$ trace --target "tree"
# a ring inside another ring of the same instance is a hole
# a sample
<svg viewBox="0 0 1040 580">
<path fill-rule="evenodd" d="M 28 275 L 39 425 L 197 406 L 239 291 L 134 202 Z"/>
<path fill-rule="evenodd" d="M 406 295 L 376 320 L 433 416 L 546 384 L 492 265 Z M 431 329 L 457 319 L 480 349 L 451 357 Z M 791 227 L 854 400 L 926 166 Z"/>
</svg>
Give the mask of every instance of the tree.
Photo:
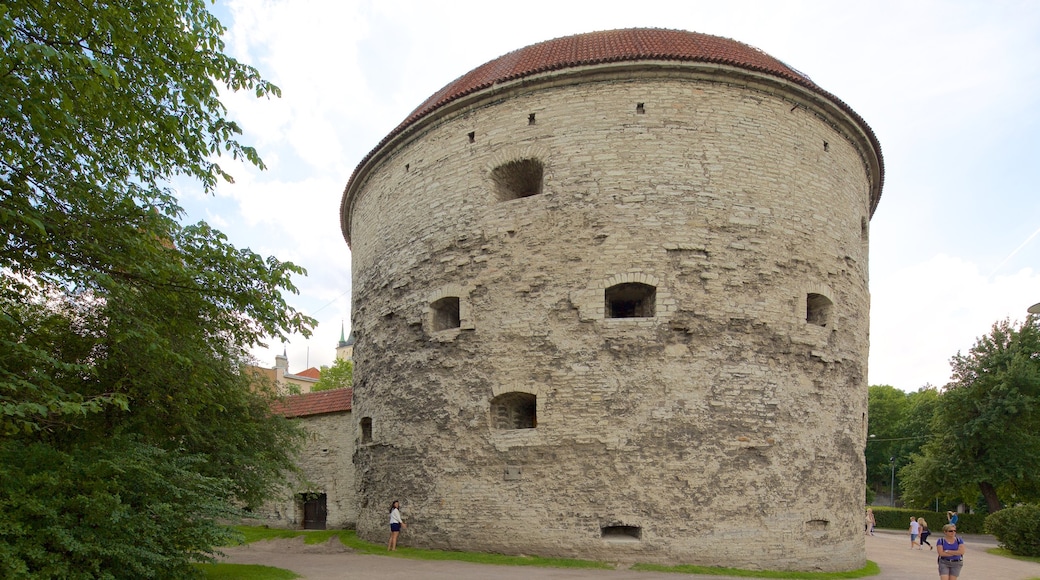
<svg viewBox="0 0 1040 580">
<path fill-rule="evenodd" d="M 868 483 L 878 492 L 890 485 L 891 459 L 895 457 L 899 439 L 904 436 L 904 419 L 908 402 L 906 393 L 890 385 L 871 385 L 868 390 L 868 437 L 865 455 Z"/>
<path fill-rule="evenodd" d="M 332 366 L 322 366 L 319 379 L 316 384 L 312 387 L 312 391 L 321 391 L 349 387 L 352 385 L 353 365 L 351 361 L 344 359 L 337 359 Z"/>
<path fill-rule="evenodd" d="M 912 455 L 918 451 L 928 437 L 928 431 L 937 391 L 928 385 L 915 392 L 908 393 L 888 385 L 877 385 L 868 387 L 868 439 L 865 453 L 868 481 L 876 492 L 892 485 L 893 468 L 900 468 L 907 463 Z"/>
<path fill-rule="evenodd" d="M 0 5 L 0 513 L 0 576 L 7 578 L 176 578 L 193 576 L 192 561 L 206 560 L 229 533 L 215 518 L 262 501 L 291 467 L 300 429 L 270 413 L 273 389 L 251 387 L 252 378 L 244 373 L 249 350 L 269 336 L 280 340 L 297 331 L 307 335 L 314 321 L 287 305 L 281 293 L 295 291 L 290 276 L 305 273 L 299 266 L 233 247 L 224 235 L 203 223 L 186 225 L 169 181 L 178 176 L 196 179 L 208 193 L 229 176 L 214 159 L 222 154 L 264 168 L 255 150 L 236 141 L 240 130 L 219 100 L 220 89 L 253 91 L 261 97 L 280 93 L 254 69 L 224 54 L 223 27 L 200 0 L 135 4 L 53 3 L 22 0 Z"/>
<path fill-rule="evenodd" d="M 904 469 L 904 492 L 918 500 L 931 496 L 958 496 L 969 499 L 981 493 L 991 514 L 996 512 L 1008 501 L 1035 501 L 1040 498 L 1040 319 L 1031 315 L 1021 326 L 1016 327 L 1006 320 L 994 324 L 989 335 L 979 338 L 967 355 L 958 354 L 952 358 L 953 379 L 938 398 L 931 427 L 932 437 L 912 463 Z"/>
</svg>

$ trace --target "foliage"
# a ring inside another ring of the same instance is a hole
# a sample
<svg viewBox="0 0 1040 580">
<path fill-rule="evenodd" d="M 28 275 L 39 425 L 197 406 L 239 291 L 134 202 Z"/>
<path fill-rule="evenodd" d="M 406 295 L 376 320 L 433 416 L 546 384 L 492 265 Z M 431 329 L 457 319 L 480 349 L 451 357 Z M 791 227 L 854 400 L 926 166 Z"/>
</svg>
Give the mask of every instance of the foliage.
<svg viewBox="0 0 1040 580">
<path fill-rule="evenodd" d="M 312 392 L 329 390 L 348 387 L 352 386 L 353 364 L 351 361 L 344 359 L 337 359 L 332 366 L 322 366 L 319 380 L 315 384 L 312 388 Z"/>
<path fill-rule="evenodd" d="M 96 578 L 119 568 L 124 577 L 172 577 L 191 571 L 189 564 L 193 554 L 213 554 L 212 546 L 227 543 L 233 532 L 213 522 L 214 518 L 231 514 L 225 503 L 219 501 L 227 482 L 200 474 L 196 464 L 202 459 L 168 453 L 125 437 L 114 442 L 62 452 L 49 445 L 8 440 L 0 444 L 0 511 L 5 514 L 0 530 L 0 576 L 7 578 Z"/>
<path fill-rule="evenodd" d="M 1017 556 L 1040 557 L 1040 506 L 1034 505 L 1023 505 L 1003 509 L 988 516 L 985 521 L 985 532 L 995 536 L 1002 547 Z"/>
<path fill-rule="evenodd" d="M 290 467 L 300 428 L 269 413 L 272 390 L 252 387 L 244 371 L 252 345 L 298 332 L 308 334 L 313 321 L 286 304 L 281 292 L 295 292 L 290 276 L 304 273 L 301 267 L 231 246 L 225 236 L 204 223 L 185 225 L 169 180 L 179 176 L 198 180 L 207 192 L 229 176 L 213 159 L 221 154 L 262 167 L 256 152 L 235 139 L 240 132 L 219 100 L 221 89 L 254 91 L 259 97 L 279 93 L 253 69 L 223 54 L 222 26 L 206 9 L 205 0 L 182 0 L 134 5 L 83 3 L 62 4 L 23 0 L 0 5 L 0 451 L 2 456 L 0 546 L 4 578 L 178 578 L 197 574 L 186 562 L 206 560 L 225 535 L 212 521 L 236 504 L 258 504 Z"/>
<path fill-rule="evenodd" d="M 915 393 L 907 393 L 889 385 L 875 385 L 868 388 L 868 438 L 865 454 L 868 486 L 877 494 L 888 488 L 890 493 L 893 466 L 898 470 L 916 453 L 927 438 L 928 428 L 938 394 L 934 388 L 926 386 Z"/>
<path fill-rule="evenodd" d="M 952 359 L 953 381 L 947 385 L 938 400 L 931 426 L 932 436 L 907 467 L 900 471 L 904 495 L 920 505 L 932 498 L 973 498 L 981 492 L 990 513 L 998 512 L 1004 502 L 1034 501 L 1040 498 L 1040 319 L 1032 315 L 1018 328 L 1006 320 L 994 324 L 989 335 L 980 337 L 967 355 L 958 354 Z"/>
<path fill-rule="evenodd" d="M 893 508 L 873 506 L 876 527 L 882 529 L 909 530 L 909 517 L 925 518 L 933 534 L 938 534 L 941 527 L 947 523 L 946 513 L 919 509 Z M 986 516 L 981 514 L 971 514 L 963 513 L 958 515 L 958 533 L 978 534 L 983 533 L 984 523 Z"/>
</svg>

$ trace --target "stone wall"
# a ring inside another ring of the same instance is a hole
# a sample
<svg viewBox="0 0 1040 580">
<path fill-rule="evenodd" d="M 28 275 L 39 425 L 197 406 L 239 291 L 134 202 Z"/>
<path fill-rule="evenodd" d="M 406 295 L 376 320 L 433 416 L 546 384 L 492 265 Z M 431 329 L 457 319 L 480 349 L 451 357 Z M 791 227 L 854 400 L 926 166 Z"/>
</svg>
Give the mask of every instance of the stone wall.
<svg viewBox="0 0 1040 580">
<path fill-rule="evenodd" d="M 871 176 L 860 128 L 804 89 L 718 67 L 561 72 L 490 90 L 433 115 L 383 147 L 349 201 L 353 264 L 354 416 L 371 418 L 371 440 L 360 442 L 355 457 L 361 538 L 385 541 L 387 505 L 398 498 L 409 526 L 401 543 L 438 548 L 775 569 L 841 570 L 861 567 L 865 561 L 862 527 L 869 296 L 867 287 Z M 654 288 L 653 316 L 609 319 L 605 312 L 605 289 L 634 282 Z M 510 163 L 534 161 L 543 167 L 537 194 L 501 202 L 495 173 Z M 496 398 L 513 392 L 535 396 L 535 428 L 496 429 L 491 409 Z M 446 296 L 458 296 L 458 327 L 439 329 L 432 305 Z M 812 300 L 829 305 L 821 315 Z"/>
<path fill-rule="evenodd" d="M 302 477 L 296 478 L 278 493 L 275 498 L 257 512 L 260 524 L 278 528 L 299 529 L 304 528 L 303 499 L 300 494 L 313 493 L 326 493 L 327 518 L 326 529 L 353 529 L 357 521 L 357 504 L 355 496 L 355 479 L 352 461 L 354 440 L 353 425 L 350 411 L 310 416 L 300 418 L 308 435 L 302 446 L 297 463 L 301 470 Z"/>
</svg>

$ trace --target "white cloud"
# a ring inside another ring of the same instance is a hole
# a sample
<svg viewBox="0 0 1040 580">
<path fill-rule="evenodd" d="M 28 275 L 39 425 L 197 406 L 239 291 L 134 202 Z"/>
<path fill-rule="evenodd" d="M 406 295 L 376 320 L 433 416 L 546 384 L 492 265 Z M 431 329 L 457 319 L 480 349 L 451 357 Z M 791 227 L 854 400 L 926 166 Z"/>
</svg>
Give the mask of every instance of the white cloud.
<svg viewBox="0 0 1040 580">
<path fill-rule="evenodd" d="M 870 381 L 912 390 L 926 383 L 946 383 L 951 355 L 966 350 L 1001 317 L 1024 318 L 1026 306 L 1040 301 L 1040 239 L 1035 239 L 999 269 L 995 267 L 1040 225 L 1040 198 L 1032 190 L 1040 175 L 1034 156 L 1040 145 L 1040 7 L 1028 3 L 906 2 L 882 0 L 872 4 L 847 4 L 842 10 L 823 0 L 718 2 L 702 0 L 624 2 L 608 0 L 595 4 L 532 0 L 503 14 L 476 0 L 461 0 L 448 6 L 424 1 L 228 0 L 228 50 L 283 89 L 283 99 L 258 99 L 247 93 L 228 95 L 224 101 L 270 169 L 266 173 L 224 161 L 238 182 L 207 199 L 187 190 L 182 198 L 191 213 L 219 225 L 235 244 L 302 265 L 310 272 L 291 302 L 321 320 L 313 339 L 294 338 L 288 349 L 292 370 L 311 364 L 329 364 L 343 319 L 349 328 L 350 253 L 339 231 L 338 198 L 359 160 L 426 98 L 462 74 L 511 50 L 556 37 L 596 30 L 645 26 L 691 30 L 728 37 L 757 47 L 799 69 L 861 114 L 881 140 L 886 162 L 886 188 L 871 227 L 872 343 Z M 268 366 L 281 345 L 257 353 Z"/>
<path fill-rule="evenodd" d="M 966 354 L 977 338 L 988 333 L 993 323 L 1005 318 L 1024 320 L 1027 308 L 1040 299 L 1040 273 L 1026 267 L 1013 274 L 988 277 L 976 265 L 955 257 L 939 254 L 926 261 L 899 269 L 878 280 L 872 280 L 870 383 L 891 385 L 904 390 L 915 390 L 929 383 L 935 386 L 945 385 L 950 376 L 949 359 L 959 351 Z"/>
</svg>

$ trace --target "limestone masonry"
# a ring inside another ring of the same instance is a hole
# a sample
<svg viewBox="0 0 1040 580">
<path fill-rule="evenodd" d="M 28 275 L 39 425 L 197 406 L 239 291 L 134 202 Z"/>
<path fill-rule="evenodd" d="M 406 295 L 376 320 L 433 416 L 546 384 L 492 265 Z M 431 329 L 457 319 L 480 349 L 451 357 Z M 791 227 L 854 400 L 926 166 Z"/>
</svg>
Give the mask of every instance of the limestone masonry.
<svg viewBox="0 0 1040 580">
<path fill-rule="evenodd" d="M 751 47 L 728 39 L 682 31 L 635 29 L 592 33 L 552 40 L 515 51 L 458 78 L 419 107 L 361 162 L 343 193 L 342 226 L 353 255 L 354 423 L 358 535 L 370 541 L 386 541 L 389 502 L 400 499 L 407 523 L 404 545 L 595 559 L 799 570 L 847 570 L 865 565 L 862 518 L 867 399 L 869 220 L 880 198 L 883 170 L 880 147 L 868 125 L 850 108 L 797 71 Z"/>
</svg>

